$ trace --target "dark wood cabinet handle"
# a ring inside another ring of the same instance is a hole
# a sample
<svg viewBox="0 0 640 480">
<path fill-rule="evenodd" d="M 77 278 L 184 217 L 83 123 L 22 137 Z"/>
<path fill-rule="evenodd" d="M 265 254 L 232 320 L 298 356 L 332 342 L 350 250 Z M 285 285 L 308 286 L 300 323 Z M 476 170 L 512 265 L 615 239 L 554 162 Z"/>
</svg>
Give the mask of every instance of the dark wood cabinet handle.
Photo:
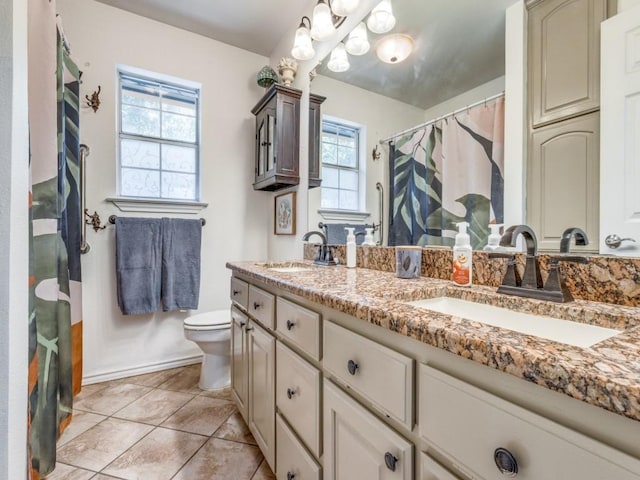
<svg viewBox="0 0 640 480">
<path fill-rule="evenodd" d="M 296 390 L 292 388 L 288 388 L 287 391 L 287 395 L 288 399 L 292 399 L 292 397 L 296 394 Z"/>
<path fill-rule="evenodd" d="M 385 464 L 390 471 L 394 472 L 396 471 L 396 467 L 398 460 L 399 459 L 392 454 L 393 453 L 387 452 L 386 451 L 384 458 Z"/>
<path fill-rule="evenodd" d="M 292 330 L 295 325 L 295 323 L 293 321 L 289 320 L 287 320 L 286 325 L 287 330 Z"/>
<path fill-rule="evenodd" d="M 516 477 L 518 472 L 518 468 L 517 461 L 515 457 L 510 451 L 505 448 L 499 447 L 494 452 L 494 461 L 499 471 L 504 475 L 511 478 Z"/>
<path fill-rule="evenodd" d="M 351 375 L 355 375 L 356 374 L 356 370 L 360 367 L 359 366 L 355 361 L 351 360 L 349 360 L 347 366 L 348 371 Z"/>
</svg>

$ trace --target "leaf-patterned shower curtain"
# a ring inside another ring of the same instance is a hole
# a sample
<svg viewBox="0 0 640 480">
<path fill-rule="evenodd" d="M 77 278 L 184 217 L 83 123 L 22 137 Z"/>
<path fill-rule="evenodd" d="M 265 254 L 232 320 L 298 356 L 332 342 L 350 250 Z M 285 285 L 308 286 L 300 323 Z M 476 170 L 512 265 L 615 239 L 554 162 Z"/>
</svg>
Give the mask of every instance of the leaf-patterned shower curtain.
<svg viewBox="0 0 640 480">
<path fill-rule="evenodd" d="M 82 349 L 80 239 L 81 218 L 79 192 L 79 81 L 80 73 L 63 48 L 61 37 L 58 32 L 57 49 L 57 101 L 58 119 L 57 132 L 58 158 L 31 158 L 32 177 L 41 178 L 37 171 L 51 171 L 50 162 L 57 162 L 57 175 L 32 184 L 30 271 L 29 392 L 31 478 L 47 474 L 54 469 L 56 460 L 56 440 L 71 420 L 73 395 L 80 391 L 82 368 Z"/>
<path fill-rule="evenodd" d="M 502 223 L 504 187 L 503 170 L 504 96 L 493 102 L 470 109 L 451 118 L 440 121 L 402 136 L 390 143 L 389 169 L 390 173 L 389 245 L 441 245 L 452 246 L 456 230 L 455 224 L 462 221 L 469 222 L 472 248 L 481 249 L 487 242 L 489 223 Z"/>
</svg>

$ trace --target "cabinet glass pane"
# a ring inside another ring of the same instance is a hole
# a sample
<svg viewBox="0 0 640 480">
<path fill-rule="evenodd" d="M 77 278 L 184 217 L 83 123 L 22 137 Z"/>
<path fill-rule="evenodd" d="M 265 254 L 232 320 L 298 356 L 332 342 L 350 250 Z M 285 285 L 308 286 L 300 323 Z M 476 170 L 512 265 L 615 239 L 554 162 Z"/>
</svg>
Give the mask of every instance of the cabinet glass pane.
<svg viewBox="0 0 640 480">
<path fill-rule="evenodd" d="M 132 168 L 121 168 L 121 194 L 124 196 L 149 197 L 160 197 L 160 172 L 157 170 L 148 170 Z"/>
<path fill-rule="evenodd" d="M 268 138 L 266 147 L 267 155 L 267 171 L 271 170 L 275 164 L 274 136 L 275 128 L 275 119 L 272 115 L 267 115 L 268 123 Z"/>
<path fill-rule="evenodd" d="M 132 167 L 156 169 L 159 168 L 159 156 L 160 147 L 158 143 L 126 139 L 122 139 L 120 156 L 121 160 L 121 165 L 127 167 Z"/>
<path fill-rule="evenodd" d="M 265 153 L 263 144 L 265 143 L 266 139 L 266 126 L 264 120 L 260 124 L 258 131 L 258 142 L 257 146 L 258 166 L 257 164 L 258 176 L 264 175 L 265 171 Z"/>
<path fill-rule="evenodd" d="M 171 145 L 162 145 L 162 169 L 183 172 L 192 173 L 196 173 L 196 149 L 191 147 L 183 147 Z"/>
<path fill-rule="evenodd" d="M 194 200 L 196 197 L 196 176 L 193 174 L 186 174 L 170 172 L 162 172 L 162 197 L 165 198 L 190 200 Z"/>
</svg>

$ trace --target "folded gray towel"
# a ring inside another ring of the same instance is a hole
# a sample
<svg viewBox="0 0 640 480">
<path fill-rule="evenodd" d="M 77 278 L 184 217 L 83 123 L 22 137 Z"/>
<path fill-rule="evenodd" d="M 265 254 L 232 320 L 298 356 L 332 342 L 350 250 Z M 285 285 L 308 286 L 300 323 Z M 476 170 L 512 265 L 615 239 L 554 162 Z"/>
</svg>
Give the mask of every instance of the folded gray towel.
<svg viewBox="0 0 640 480">
<path fill-rule="evenodd" d="M 127 315 L 155 313 L 160 306 L 161 256 L 162 237 L 161 232 L 161 220 L 149 218 L 117 217 L 115 222 L 116 228 L 116 264 L 117 298 L 118 304 L 123 314 Z"/>
<path fill-rule="evenodd" d="M 364 241 L 365 228 L 370 227 L 372 225 L 362 224 L 334 223 L 324 223 L 327 239 L 327 243 L 335 245 L 346 244 L 347 235 L 345 227 L 353 227 L 356 235 L 356 244 L 359 245 Z"/>
<path fill-rule="evenodd" d="M 192 220 L 169 218 L 162 218 L 162 302 L 164 311 L 198 309 L 200 282 L 201 242 L 202 225 L 200 220 Z"/>
</svg>

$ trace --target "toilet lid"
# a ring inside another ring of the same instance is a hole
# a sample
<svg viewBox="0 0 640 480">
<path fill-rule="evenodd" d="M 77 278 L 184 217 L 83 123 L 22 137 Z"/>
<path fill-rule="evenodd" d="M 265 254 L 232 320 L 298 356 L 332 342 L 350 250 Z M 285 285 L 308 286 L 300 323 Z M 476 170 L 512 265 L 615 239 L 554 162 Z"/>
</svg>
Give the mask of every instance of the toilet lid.
<svg viewBox="0 0 640 480">
<path fill-rule="evenodd" d="M 230 312 L 227 310 L 206 312 L 187 317 L 184 321 L 185 327 L 199 327 L 199 329 L 205 328 L 214 330 L 217 329 L 229 328 L 231 321 Z"/>
</svg>

